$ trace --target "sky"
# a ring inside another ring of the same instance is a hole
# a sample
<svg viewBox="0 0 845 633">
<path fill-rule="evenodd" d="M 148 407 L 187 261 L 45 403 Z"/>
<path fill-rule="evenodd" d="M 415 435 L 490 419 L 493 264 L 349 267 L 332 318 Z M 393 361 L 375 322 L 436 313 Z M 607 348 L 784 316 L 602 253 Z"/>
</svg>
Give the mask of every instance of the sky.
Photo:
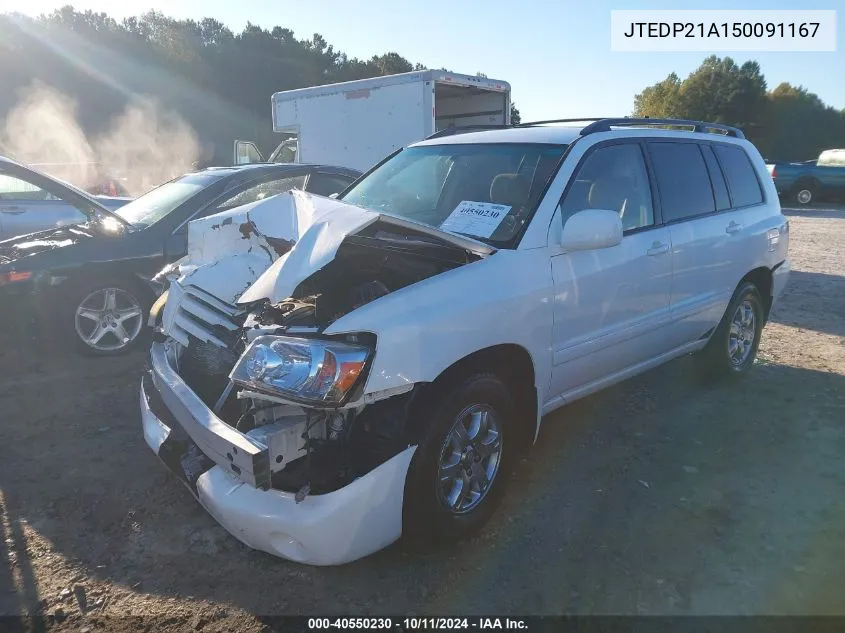
<svg viewBox="0 0 845 633">
<path fill-rule="evenodd" d="M 512 98 L 521 112 L 523 121 L 556 118 L 623 116 L 632 112 L 635 93 L 675 72 L 682 78 L 694 70 L 709 53 L 610 52 L 610 10 L 616 9 L 844 9 L 843 0 L 806 0 L 799 5 L 792 0 L 710 0 L 694 2 L 687 0 L 525 0 L 505 2 L 501 0 L 367 0 L 363 2 L 340 2 L 336 0 L 159 0 L 0 0 L 0 11 L 37 15 L 70 3 L 78 10 L 104 11 L 117 19 L 154 9 L 177 18 L 214 17 L 238 32 L 248 21 L 263 27 L 282 26 L 293 30 L 297 38 L 309 38 L 316 32 L 349 57 L 365 58 L 391 51 L 431 68 L 445 67 L 454 72 L 472 74 L 479 72 L 512 84 Z M 716 53 L 741 63 L 752 58 L 760 63 L 770 89 L 784 81 L 803 86 L 837 109 L 845 108 L 845 9 L 837 15 L 837 51 L 822 53 L 780 52 L 758 53 Z M 276 90 L 268 85 L 268 95 Z"/>
</svg>

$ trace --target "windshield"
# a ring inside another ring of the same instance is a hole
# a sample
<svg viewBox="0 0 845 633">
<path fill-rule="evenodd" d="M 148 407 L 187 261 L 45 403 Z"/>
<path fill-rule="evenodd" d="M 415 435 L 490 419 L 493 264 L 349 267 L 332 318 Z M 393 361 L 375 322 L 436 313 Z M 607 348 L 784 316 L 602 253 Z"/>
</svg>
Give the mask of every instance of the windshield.
<svg viewBox="0 0 845 633">
<path fill-rule="evenodd" d="M 213 173 L 189 174 L 168 182 L 152 190 L 133 201 L 117 209 L 114 213 L 132 225 L 142 227 L 147 227 L 163 218 L 184 202 L 221 178 L 223 174 Z"/>
<path fill-rule="evenodd" d="M 503 243 L 512 240 L 530 219 L 549 180 L 554 173 L 565 150 L 566 145 L 526 144 L 446 144 L 442 145 L 413 147 L 404 150 L 376 169 L 343 196 L 344 201 L 377 211 L 436 227 L 491 243 Z"/>
</svg>

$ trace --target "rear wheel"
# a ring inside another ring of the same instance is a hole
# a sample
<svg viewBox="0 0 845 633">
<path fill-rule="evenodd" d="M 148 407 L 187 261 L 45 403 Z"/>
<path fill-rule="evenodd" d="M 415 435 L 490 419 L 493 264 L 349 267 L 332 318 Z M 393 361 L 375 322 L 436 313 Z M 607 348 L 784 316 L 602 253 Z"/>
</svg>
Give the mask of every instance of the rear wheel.
<svg viewBox="0 0 845 633">
<path fill-rule="evenodd" d="M 503 496 L 508 465 L 516 446 L 510 446 L 515 409 L 514 402 L 506 385 L 497 376 L 483 373 L 469 376 L 448 389 L 437 407 L 426 422 L 426 429 L 413 459 L 406 488 L 403 530 L 413 541 L 456 541 L 478 531 L 491 516 Z"/>
<path fill-rule="evenodd" d="M 747 373 L 753 365 L 760 341 L 764 322 L 764 313 L 763 304 L 756 286 L 749 282 L 743 282 L 736 291 L 718 327 L 698 358 L 699 369 L 705 378 L 713 379 L 726 378 L 737 378 Z"/>
</svg>

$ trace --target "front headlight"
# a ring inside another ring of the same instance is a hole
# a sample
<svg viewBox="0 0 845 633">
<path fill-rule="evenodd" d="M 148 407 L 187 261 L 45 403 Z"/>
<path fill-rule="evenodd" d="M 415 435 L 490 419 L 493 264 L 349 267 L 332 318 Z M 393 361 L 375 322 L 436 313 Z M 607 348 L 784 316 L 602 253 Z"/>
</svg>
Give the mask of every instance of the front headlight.
<svg viewBox="0 0 845 633">
<path fill-rule="evenodd" d="M 360 378 L 372 350 L 366 347 L 339 342 L 268 335 L 256 337 L 236 364 L 230 375 L 231 380 L 238 385 L 269 394 L 332 405 L 340 404 Z"/>
</svg>

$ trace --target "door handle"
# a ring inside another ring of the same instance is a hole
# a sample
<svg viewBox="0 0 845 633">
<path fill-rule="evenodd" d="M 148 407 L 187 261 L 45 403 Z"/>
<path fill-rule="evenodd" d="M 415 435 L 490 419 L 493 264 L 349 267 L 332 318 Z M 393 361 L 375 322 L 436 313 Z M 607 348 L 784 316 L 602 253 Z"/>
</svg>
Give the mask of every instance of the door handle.
<svg viewBox="0 0 845 633">
<path fill-rule="evenodd" d="M 654 242 L 651 248 L 647 249 L 647 256 L 654 256 L 664 254 L 669 251 L 669 244 L 660 242 Z"/>
<path fill-rule="evenodd" d="M 6 206 L 4 207 L 0 207 L 0 212 L 8 214 L 20 214 L 25 212 L 24 208 L 17 206 Z"/>
<path fill-rule="evenodd" d="M 729 234 L 732 234 L 736 233 L 742 229 L 742 225 L 733 221 L 731 221 L 726 228 L 726 232 Z"/>
</svg>

